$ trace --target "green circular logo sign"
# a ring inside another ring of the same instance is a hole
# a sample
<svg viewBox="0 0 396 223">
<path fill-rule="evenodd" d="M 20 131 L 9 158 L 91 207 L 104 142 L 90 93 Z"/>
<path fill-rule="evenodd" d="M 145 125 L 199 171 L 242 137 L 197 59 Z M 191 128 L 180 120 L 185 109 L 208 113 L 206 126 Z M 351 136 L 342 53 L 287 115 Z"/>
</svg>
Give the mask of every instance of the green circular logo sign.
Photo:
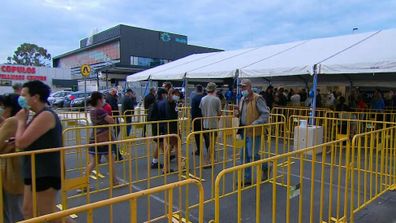
<svg viewBox="0 0 396 223">
<path fill-rule="evenodd" d="M 160 39 L 164 42 L 169 42 L 171 39 L 171 37 L 169 33 L 161 33 L 160 35 Z"/>
</svg>

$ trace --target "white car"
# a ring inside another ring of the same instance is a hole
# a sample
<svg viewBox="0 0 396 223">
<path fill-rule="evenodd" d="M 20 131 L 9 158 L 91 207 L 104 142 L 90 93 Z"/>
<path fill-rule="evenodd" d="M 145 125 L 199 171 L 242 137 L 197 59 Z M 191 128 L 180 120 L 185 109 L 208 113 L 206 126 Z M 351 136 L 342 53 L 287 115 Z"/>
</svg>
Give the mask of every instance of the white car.
<svg viewBox="0 0 396 223">
<path fill-rule="evenodd" d="M 56 91 L 58 92 L 51 93 L 49 97 L 48 96 L 48 101 L 51 106 L 63 107 L 63 104 L 65 96 L 69 95 L 72 91 Z"/>
</svg>

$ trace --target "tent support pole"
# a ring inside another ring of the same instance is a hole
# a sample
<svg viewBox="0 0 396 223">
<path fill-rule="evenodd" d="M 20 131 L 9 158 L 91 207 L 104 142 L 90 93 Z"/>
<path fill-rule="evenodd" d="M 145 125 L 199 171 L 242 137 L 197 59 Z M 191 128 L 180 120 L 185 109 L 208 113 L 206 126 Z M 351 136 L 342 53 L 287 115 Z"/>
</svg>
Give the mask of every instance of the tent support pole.
<svg viewBox="0 0 396 223">
<path fill-rule="evenodd" d="M 271 84 L 271 80 L 268 79 L 264 77 L 261 77 L 266 81 L 267 81 L 270 86 Z"/>
<path fill-rule="evenodd" d="M 316 100 L 317 96 L 316 94 L 317 88 L 318 76 L 318 72 L 317 68 L 318 64 L 315 64 L 313 67 L 313 87 L 312 89 L 313 93 L 313 97 L 311 105 L 311 116 L 310 123 L 308 124 L 312 125 L 310 126 L 315 125 L 315 121 L 316 105 Z"/>
<path fill-rule="evenodd" d="M 188 83 L 188 79 L 186 78 L 186 74 L 184 77 L 184 99 L 185 107 L 187 107 L 188 103 L 187 104 L 188 86 L 187 88 Z"/>
<path fill-rule="evenodd" d="M 240 92 L 238 91 L 240 91 L 239 86 L 239 69 L 237 69 L 236 72 L 235 76 L 236 82 L 236 105 L 239 106 L 239 96 Z"/>
</svg>

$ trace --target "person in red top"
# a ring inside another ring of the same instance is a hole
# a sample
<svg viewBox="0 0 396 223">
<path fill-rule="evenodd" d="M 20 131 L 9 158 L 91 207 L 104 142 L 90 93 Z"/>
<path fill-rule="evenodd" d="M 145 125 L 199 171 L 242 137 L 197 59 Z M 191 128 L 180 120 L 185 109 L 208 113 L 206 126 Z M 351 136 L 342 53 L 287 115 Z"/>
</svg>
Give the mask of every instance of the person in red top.
<svg viewBox="0 0 396 223">
<path fill-rule="evenodd" d="M 108 115 L 112 116 L 112 109 L 110 105 L 111 104 L 109 104 L 105 102 L 104 103 L 103 108 L 107 113 Z"/>
</svg>

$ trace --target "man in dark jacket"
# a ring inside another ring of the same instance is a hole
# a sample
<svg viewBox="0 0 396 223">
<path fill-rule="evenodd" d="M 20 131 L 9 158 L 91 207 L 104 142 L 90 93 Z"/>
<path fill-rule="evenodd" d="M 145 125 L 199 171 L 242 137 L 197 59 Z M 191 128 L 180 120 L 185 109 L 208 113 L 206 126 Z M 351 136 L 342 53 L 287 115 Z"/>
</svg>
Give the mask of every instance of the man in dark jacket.
<svg viewBox="0 0 396 223">
<path fill-rule="evenodd" d="M 203 89 L 202 85 L 197 85 L 196 88 L 194 97 L 192 97 L 191 102 L 191 120 L 202 117 L 202 112 L 199 106 L 200 106 L 201 101 L 204 96 L 203 93 Z M 202 120 L 198 119 L 198 120 L 193 121 L 193 131 L 202 131 Z M 199 155 L 200 153 L 200 136 L 199 134 L 195 134 L 195 141 L 197 148 L 195 152 L 195 155 Z"/>
<path fill-rule="evenodd" d="M 136 105 L 136 98 L 134 93 L 131 89 L 127 89 L 125 95 L 122 100 L 122 115 L 124 115 L 126 116 L 125 121 L 127 123 L 131 123 L 132 121 L 132 116 L 134 113 L 134 108 Z M 132 125 L 127 125 L 127 135 L 129 135 L 131 130 Z"/>
<path fill-rule="evenodd" d="M 119 116 L 118 103 L 118 99 L 117 90 L 116 88 L 112 88 L 110 91 L 110 92 L 106 98 L 106 102 L 111 106 L 112 110 L 112 115 L 115 116 Z M 112 149 L 114 153 L 116 156 L 116 160 L 122 160 L 123 158 L 116 144 L 112 144 Z M 115 135 L 116 139 L 117 138 L 120 131 L 120 127 L 118 126 L 116 127 L 114 127 Z M 114 117 L 115 120 L 117 125 L 119 124 L 119 120 L 118 117 Z"/>
<path fill-rule="evenodd" d="M 146 95 L 143 100 L 144 109 L 146 110 L 147 117 L 147 121 L 155 121 L 153 120 L 152 119 L 152 115 L 153 107 L 156 101 L 156 90 L 153 86 L 153 88 L 151 88 L 149 94 Z M 143 137 L 146 137 L 146 133 L 147 125 L 144 125 L 143 133 Z"/>
<path fill-rule="evenodd" d="M 273 85 L 272 87 L 271 85 L 267 87 L 266 91 L 264 91 L 260 92 L 260 94 L 265 100 L 267 106 L 271 109 L 272 109 L 273 104 L 274 100 L 273 91 Z"/>
</svg>

